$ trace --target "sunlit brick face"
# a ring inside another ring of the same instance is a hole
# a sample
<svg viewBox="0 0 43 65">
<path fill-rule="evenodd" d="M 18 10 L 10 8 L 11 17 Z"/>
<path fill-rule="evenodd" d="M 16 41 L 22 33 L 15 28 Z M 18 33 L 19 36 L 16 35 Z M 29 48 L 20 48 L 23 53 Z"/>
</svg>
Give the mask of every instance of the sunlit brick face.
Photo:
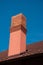
<svg viewBox="0 0 43 65">
<path fill-rule="evenodd" d="M 12 18 L 12 22 L 11 26 L 10 33 L 9 45 L 8 56 L 16 55 L 22 53 L 24 53 L 26 50 L 26 28 L 25 30 L 26 26 L 26 21 L 23 15 L 24 14 L 18 14 L 17 16 L 13 16 Z M 24 18 L 24 19 L 23 20 L 23 18 Z M 16 19 L 17 19 L 17 20 L 16 21 Z M 22 23 L 23 22 L 25 23 Z"/>
</svg>

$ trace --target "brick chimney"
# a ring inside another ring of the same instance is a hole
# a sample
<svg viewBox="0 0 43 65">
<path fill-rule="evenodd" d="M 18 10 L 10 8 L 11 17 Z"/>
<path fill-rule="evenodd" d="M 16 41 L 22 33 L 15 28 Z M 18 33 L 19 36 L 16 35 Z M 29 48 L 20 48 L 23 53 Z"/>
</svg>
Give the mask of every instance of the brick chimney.
<svg viewBox="0 0 43 65">
<path fill-rule="evenodd" d="M 19 14 L 17 15 L 12 17 L 11 25 L 10 30 L 10 36 L 9 45 L 8 56 L 16 55 L 22 53 L 26 51 L 26 19 L 24 15 L 23 14 Z"/>
</svg>

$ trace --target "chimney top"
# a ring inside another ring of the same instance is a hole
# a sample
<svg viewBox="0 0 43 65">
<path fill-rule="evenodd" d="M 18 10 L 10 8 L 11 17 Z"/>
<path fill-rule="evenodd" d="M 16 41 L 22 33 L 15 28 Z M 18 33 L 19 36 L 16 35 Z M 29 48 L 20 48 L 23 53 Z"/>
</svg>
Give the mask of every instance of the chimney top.
<svg viewBox="0 0 43 65">
<path fill-rule="evenodd" d="M 25 16 L 21 13 L 15 16 L 12 16 L 11 28 L 12 27 L 14 27 L 19 25 L 23 25 L 24 28 L 26 28 L 26 20 Z"/>
<path fill-rule="evenodd" d="M 25 19 L 25 16 L 21 13 L 19 14 L 15 15 L 17 16 L 13 16 L 11 17 L 16 17 L 21 16 L 22 18 L 22 15 Z"/>
</svg>

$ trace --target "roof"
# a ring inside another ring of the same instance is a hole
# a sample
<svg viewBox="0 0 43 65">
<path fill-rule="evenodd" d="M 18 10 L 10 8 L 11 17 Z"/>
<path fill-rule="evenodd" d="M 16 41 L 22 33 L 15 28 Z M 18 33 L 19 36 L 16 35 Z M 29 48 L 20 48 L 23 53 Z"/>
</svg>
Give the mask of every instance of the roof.
<svg viewBox="0 0 43 65">
<path fill-rule="evenodd" d="M 43 53 L 43 41 L 39 41 L 41 42 L 32 43 L 34 44 L 27 45 L 27 49 L 28 49 L 30 56 L 32 54 Z"/>
<path fill-rule="evenodd" d="M 6 51 L 0 52 L 0 61 L 8 56 L 8 50 L 4 50 Z"/>
<path fill-rule="evenodd" d="M 15 58 L 17 58 L 27 56 L 36 54 L 41 53 L 43 53 L 43 41 L 39 41 L 41 42 L 37 42 L 32 44 L 28 44 L 26 47 L 27 50 L 25 50 L 27 51 L 21 54 L 8 57 L 8 50 L 6 50 L 0 53 L 0 63 L 2 61 L 9 60 Z"/>
</svg>

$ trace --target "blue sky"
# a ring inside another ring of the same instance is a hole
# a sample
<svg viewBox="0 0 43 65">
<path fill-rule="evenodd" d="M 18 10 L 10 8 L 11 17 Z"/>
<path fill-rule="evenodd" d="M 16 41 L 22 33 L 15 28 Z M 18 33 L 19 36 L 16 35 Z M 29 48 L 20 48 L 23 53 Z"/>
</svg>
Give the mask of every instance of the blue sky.
<svg viewBox="0 0 43 65">
<path fill-rule="evenodd" d="M 27 20 L 26 21 L 26 26 L 27 30 L 26 37 L 26 43 L 29 44 L 36 42 L 41 41 L 43 40 L 43 0 L 0 0 L 0 52 L 5 50 L 8 49 L 9 41 L 9 36 L 10 32 L 9 34 L 10 30 L 11 18 L 12 16 L 17 14 L 22 13 L 25 15 Z"/>
</svg>

